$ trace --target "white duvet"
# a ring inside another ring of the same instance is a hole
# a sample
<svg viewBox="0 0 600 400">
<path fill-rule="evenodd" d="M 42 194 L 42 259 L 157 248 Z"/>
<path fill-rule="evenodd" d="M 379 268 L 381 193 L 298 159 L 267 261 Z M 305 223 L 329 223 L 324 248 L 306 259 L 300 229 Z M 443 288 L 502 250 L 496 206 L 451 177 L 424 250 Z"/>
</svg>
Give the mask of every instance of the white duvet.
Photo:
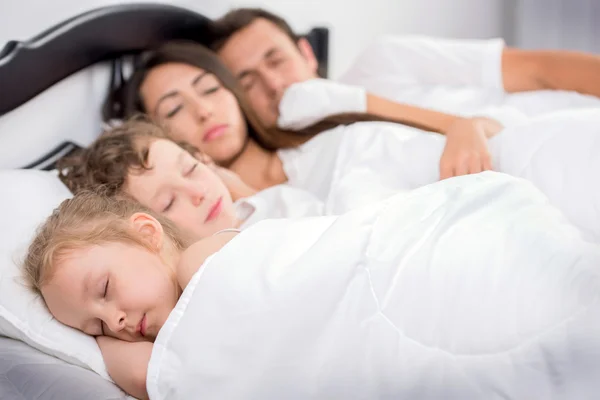
<svg viewBox="0 0 600 400">
<path fill-rule="evenodd" d="M 528 182 L 497 173 L 485 173 L 440 182 L 337 217 L 263 221 L 246 230 L 206 262 L 192 280 L 156 340 L 148 372 L 148 390 L 152 399 L 512 399 L 593 399 L 600 391 L 600 248 L 583 240 L 579 232 Z"/>
<path fill-rule="evenodd" d="M 401 190 L 412 190 L 439 180 L 439 164 L 446 142 L 444 136 L 430 133 L 396 124 L 368 122 L 333 129 L 317 136 L 299 148 L 280 152 L 291 185 L 307 190 L 326 202 L 325 214 L 338 215 L 370 202 L 382 200 Z M 488 142 L 494 170 L 530 180 L 583 232 L 588 240 L 600 243 L 600 131 L 600 108 L 595 109 L 570 110 L 534 118 L 509 126 Z"/>
</svg>

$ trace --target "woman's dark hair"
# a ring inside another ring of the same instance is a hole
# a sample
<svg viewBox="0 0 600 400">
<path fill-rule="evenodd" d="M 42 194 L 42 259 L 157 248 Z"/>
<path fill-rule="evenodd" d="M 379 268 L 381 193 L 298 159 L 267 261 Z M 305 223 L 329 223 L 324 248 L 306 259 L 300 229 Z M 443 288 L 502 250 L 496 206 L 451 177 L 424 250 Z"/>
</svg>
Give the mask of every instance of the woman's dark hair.
<svg viewBox="0 0 600 400">
<path fill-rule="evenodd" d="M 114 85 L 104 106 L 103 117 L 106 122 L 115 119 L 125 119 L 137 114 L 146 112 L 140 94 L 140 88 L 150 70 L 160 65 L 168 63 L 181 63 L 197 67 L 215 75 L 220 81 L 224 87 L 233 93 L 239 104 L 246 122 L 249 136 L 265 149 L 273 151 L 280 148 L 295 147 L 307 141 L 315 135 L 339 125 L 347 125 L 355 122 L 366 121 L 383 121 L 398 122 L 384 119 L 367 114 L 342 114 L 331 116 L 311 126 L 299 131 L 289 131 L 276 128 L 266 128 L 260 122 L 255 112 L 249 105 L 235 78 L 220 61 L 214 53 L 200 44 L 193 42 L 176 41 L 167 43 L 156 49 L 146 52 L 139 56 L 134 65 L 134 72 L 126 82 L 121 82 L 113 76 Z"/>
</svg>

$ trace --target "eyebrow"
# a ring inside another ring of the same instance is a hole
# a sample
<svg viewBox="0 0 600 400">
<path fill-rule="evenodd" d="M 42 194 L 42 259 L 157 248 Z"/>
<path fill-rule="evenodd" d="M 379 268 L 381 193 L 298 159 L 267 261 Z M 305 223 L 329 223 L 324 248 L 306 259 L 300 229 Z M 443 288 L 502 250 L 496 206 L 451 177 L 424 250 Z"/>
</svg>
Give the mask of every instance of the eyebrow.
<svg viewBox="0 0 600 400">
<path fill-rule="evenodd" d="M 158 114 L 158 109 L 160 105 L 163 101 L 173 97 L 175 97 L 179 94 L 176 90 L 172 90 L 162 95 L 157 102 L 153 110 L 154 114 Z M 209 73 L 205 71 L 201 73 L 200 73 L 192 80 L 191 85 L 194 86 L 200 82 L 200 81 Z"/>
<path fill-rule="evenodd" d="M 244 70 L 243 70 L 237 75 L 237 79 L 240 80 L 251 74 L 256 73 L 255 69 L 253 68 L 249 68 Z M 280 50 L 276 47 L 272 47 L 265 52 L 261 59 L 262 60 L 266 59 L 272 56 Z"/>
<path fill-rule="evenodd" d="M 170 91 L 161 96 L 157 102 L 154 108 L 153 112 L 154 114 L 158 114 L 158 109 L 162 102 L 170 98 L 175 97 L 179 94 L 178 93 L 177 91 Z"/>
<path fill-rule="evenodd" d="M 209 72 L 205 71 L 201 73 L 193 79 L 191 85 L 194 86 L 200 82 L 208 73 Z"/>
</svg>

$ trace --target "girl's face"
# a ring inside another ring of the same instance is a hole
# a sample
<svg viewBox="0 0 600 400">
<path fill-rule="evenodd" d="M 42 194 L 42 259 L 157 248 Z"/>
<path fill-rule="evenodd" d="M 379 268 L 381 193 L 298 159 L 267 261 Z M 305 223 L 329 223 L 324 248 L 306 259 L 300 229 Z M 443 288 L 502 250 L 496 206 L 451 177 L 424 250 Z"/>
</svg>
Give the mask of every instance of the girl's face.
<svg viewBox="0 0 600 400">
<path fill-rule="evenodd" d="M 141 97 L 148 114 L 167 126 L 175 140 L 190 143 L 212 158 L 218 164 L 225 164 L 234 159 L 242 151 L 247 139 L 247 126 L 236 98 L 233 93 L 223 87 L 215 75 L 193 66 L 181 63 L 168 63 L 157 66 L 149 72 L 140 89 Z"/>
<path fill-rule="evenodd" d="M 157 139 L 150 144 L 148 158 L 148 166 L 152 169 L 130 172 L 125 189 L 128 194 L 147 207 L 171 220 L 193 242 L 211 235 L 222 229 L 235 227 L 237 223 L 235 210 L 230 193 L 220 178 L 208 167 L 170 140 L 162 139 Z"/>
<path fill-rule="evenodd" d="M 57 263 L 55 272 L 48 283 L 42 287 L 42 294 L 50 311 L 58 321 L 94 336 L 105 335 L 128 341 L 153 341 L 178 300 L 179 292 L 172 266 L 168 265 L 164 258 L 159 255 L 159 251 L 153 252 L 141 246 L 128 243 L 112 242 L 75 250 Z M 156 246 L 161 246 L 162 229 L 157 221 L 147 214 L 139 213 L 131 217 L 130 222 L 138 231 L 155 238 Z"/>
</svg>

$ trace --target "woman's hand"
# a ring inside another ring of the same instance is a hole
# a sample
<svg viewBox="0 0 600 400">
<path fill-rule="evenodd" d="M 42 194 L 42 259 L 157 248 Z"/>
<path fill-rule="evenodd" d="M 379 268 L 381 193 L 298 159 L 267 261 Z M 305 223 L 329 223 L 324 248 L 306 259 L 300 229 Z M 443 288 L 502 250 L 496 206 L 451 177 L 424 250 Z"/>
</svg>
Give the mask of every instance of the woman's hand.
<svg viewBox="0 0 600 400">
<path fill-rule="evenodd" d="M 257 193 L 257 190 L 247 184 L 234 172 L 230 170 L 220 167 L 215 164 L 211 164 L 210 167 L 217 175 L 222 180 L 229 191 L 234 202 L 242 198 L 249 197 Z"/>
<path fill-rule="evenodd" d="M 473 118 L 459 118 L 453 123 L 446 133 L 447 142 L 443 153 L 440 160 L 440 179 L 444 179 L 456 176 L 478 173 L 487 170 L 492 170 L 493 167 L 490 153 L 487 144 L 487 140 L 502 130 L 503 126 L 495 120 L 483 117 L 475 117 Z"/>
</svg>

